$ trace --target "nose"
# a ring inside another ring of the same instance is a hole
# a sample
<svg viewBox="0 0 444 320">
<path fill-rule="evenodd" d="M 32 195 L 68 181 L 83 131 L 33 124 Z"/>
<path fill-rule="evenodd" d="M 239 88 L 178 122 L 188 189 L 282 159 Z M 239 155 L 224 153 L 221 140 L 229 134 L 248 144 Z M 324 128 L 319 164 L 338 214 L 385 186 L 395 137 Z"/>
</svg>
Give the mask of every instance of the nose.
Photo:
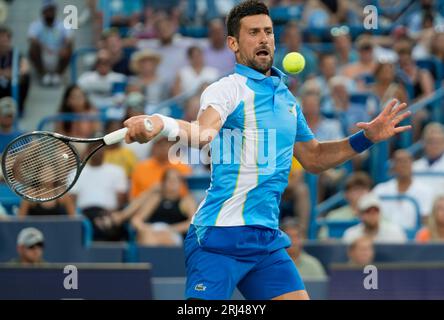
<svg viewBox="0 0 444 320">
<path fill-rule="evenodd" d="M 268 37 L 265 31 L 261 31 L 263 32 L 260 32 L 260 35 L 259 40 L 260 44 L 266 44 L 268 41 Z"/>
</svg>

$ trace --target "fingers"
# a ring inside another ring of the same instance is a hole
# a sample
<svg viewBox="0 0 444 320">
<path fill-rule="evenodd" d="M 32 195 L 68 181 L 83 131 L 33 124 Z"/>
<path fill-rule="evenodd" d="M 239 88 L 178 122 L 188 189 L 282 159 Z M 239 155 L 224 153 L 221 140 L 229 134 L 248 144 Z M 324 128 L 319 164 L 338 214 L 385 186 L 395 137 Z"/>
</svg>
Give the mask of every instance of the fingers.
<svg viewBox="0 0 444 320">
<path fill-rule="evenodd" d="M 394 108 L 398 102 L 398 100 L 396 99 L 392 99 L 384 108 L 381 114 L 383 114 L 389 116 Z"/>
<path fill-rule="evenodd" d="M 412 126 L 410 125 L 406 126 L 403 126 L 395 128 L 394 131 L 396 133 L 401 133 L 412 129 Z"/>
<path fill-rule="evenodd" d="M 402 103 L 400 104 L 392 110 L 391 114 L 393 117 L 400 113 L 402 111 L 406 109 L 407 108 L 407 104 L 406 103 Z"/>
<path fill-rule="evenodd" d="M 392 122 L 392 123 L 395 127 L 397 125 L 404 120 L 411 116 L 411 112 L 409 111 L 406 112 L 402 114 L 397 116 Z"/>
</svg>

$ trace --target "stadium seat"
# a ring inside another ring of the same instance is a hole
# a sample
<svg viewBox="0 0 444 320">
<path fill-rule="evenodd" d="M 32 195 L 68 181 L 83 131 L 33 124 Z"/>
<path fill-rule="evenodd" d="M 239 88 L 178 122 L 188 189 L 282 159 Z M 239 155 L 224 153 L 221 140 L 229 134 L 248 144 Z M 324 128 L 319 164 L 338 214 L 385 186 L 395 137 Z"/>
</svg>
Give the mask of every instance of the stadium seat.
<svg viewBox="0 0 444 320">
<path fill-rule="evenodd" d="M 84 235 L 88 233 L 84 228 L 84 218 L 56 217 L 29 217 L 25 219 L 14 219 L 0 222 L 0 261 L 4 262 L 8 261 L 16 256 L 16 247 L 17 235 L 23 228 L 30 227 L 34 227 L 40 230 L 44 234 L 45 242 L 44 259 L 49 262 L 61 262 L 80 261 L 83 259 L 84 247 Z"/>
</svg>

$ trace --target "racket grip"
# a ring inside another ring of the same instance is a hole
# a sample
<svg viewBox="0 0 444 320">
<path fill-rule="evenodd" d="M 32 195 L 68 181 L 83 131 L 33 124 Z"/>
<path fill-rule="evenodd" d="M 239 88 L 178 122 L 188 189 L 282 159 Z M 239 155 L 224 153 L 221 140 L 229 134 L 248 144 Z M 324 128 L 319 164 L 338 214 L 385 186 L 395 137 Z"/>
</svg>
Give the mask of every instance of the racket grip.
<svg viewBox="0 0 444 320">
<path fill-rule="evenodd" d="M 104 136 L 103 140 L 106 145 L 110 145 L 118 143 L 124 140 L 128 130 L 128 128 L 123 128 L 118 130 L 117 130 L 108 134 Z M 151 131 L 153 130 L 153 126 L 150 120 L 149 119 L 145 119 L 145 127 L 147 131 Z"/>
</svg>

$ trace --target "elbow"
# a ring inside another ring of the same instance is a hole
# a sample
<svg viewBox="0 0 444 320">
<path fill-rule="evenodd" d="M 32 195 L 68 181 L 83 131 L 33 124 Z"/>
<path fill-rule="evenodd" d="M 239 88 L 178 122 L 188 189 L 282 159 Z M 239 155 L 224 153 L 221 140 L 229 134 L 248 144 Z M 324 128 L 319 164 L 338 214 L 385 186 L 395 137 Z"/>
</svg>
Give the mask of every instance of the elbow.
<svg viewBox="0 0 444 320">
<path fill-rule="evenodd" d="M 307 163 L 301 163 L 305 171 L 306 171 L 309 173 L 314 174 L 316 175 L 321 173 L 326 170 L 324 168 L 313 160 Z"/>
</svg>

